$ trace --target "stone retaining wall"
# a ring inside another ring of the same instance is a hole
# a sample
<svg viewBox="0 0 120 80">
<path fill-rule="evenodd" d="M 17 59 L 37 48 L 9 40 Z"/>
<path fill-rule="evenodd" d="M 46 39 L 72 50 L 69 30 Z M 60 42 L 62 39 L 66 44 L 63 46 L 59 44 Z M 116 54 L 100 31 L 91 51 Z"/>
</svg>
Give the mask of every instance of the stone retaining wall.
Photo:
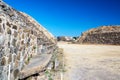
<svg viewBox="0 0 120 80">
<path fill-rule="evenodd" d="M 2 1 L 0 1 L 0 80 L 12 80 L 17 79 L 17 76 L 21 70 L 26 64 L 26 63 L 29 59 L 30 58 L 35 55 L 45 53 L 51 53 L 52 50 L 56 44 L 54 37 L 44 28 L 33 19 L 29 16 L 24 13 L 20 12 L 17 11 L 12 8 Z"/>
<path fill-rule="evenodd" d="M 82 43 L 86 43 L 99 44 L 107 44 L 116 45 L 120 45 L 120 32 L 112 32 L 110 33 L 104 33 L 92 34 L 88 34 L 86 38 L 82 41 Z"/>
<path fill-rule="evenodd" d="M 83 43 L 90 44 L 103 44 L 116 45 L 120 45 L 120 27 L 118 26 L 115 27 L 114 25 L 114 27 L 110 26 L 108 27 L 102 27 L 94 29 L 89 30 L 83 33 L 79 39 L 78 38 L 78 43 L 82 43 L 85 44 Z"/>
</svg>

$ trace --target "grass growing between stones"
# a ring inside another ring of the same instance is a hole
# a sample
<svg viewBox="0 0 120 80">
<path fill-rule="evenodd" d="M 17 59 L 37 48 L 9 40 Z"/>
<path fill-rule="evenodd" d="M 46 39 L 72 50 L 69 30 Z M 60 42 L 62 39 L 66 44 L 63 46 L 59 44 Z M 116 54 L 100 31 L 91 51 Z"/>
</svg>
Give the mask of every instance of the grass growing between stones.
<svg viewBox="0 0 120 80">
<path fill-rule="evenodd" d="M 63 57 L 64 59 L 63 54 L 63 49 L 61 48 L 59 48 L 55 51 L 57 52 L 53 54 L 53 57 L 51 61 L 52 65 L 53 65 L 51 69 L 47 69 L 44 74 L 45 74 L 45 75 L 47 79 L 48 80 L 61 80 L 61 74 L 62 74 L 66 71 L 64 67 L 64 61 Z M 57 59 L 57 63 L 56 61 Z"/>
<path fill-rule="evenodd" d="M 31 59 L 31 56 L 28 56 L 27 60 L 25 62 L 26 65 L 28 65 Z"/>
<path fill-rule="evenodd" d="M 53 75 L 53 80 L 61 80 L 61 74 L 64 74 L 65 70 L 66 71 L 64 67 L 64 60 L 63 49 L 62 48 L 58 48 L 57 53 L 55 56 L 56 56 L 57 61 L 59 65 L 54 67 L 51 71 L 51 72 Z M 54 62 L 55 64 L 57 63 L 55 62 Z"/>
<path fill-rule="evenodd" d="M 39 73 L 38 77 L 37 75 L 35 78 L 35 76 L 32 76 L 26 79 L 27 80 L 35 80 L 35 79 L 37 76 L 37 79 L 36 80 L 61 80 L 61 74 L 62 74 L 66 71 L 64 67 L 64 63 L 63 50 L 62 48 L 57 48 L 55 52 L 54 51 L 53 56 L 50 62 L 51 65 L 52 63 L 52 66 L 48 67 L 43 73 Z M 29 62 L 31 57 L 27 57 L 29 58 L 26 60 L 28 64 Z"/>
<path fill-rule="evenodd" d="M 52 75 L 52 73 L 48 70 L 46 70 L 45 73 L 46 77 L 47 75 L 48 80 L 53 80 Z"/>
</svg>

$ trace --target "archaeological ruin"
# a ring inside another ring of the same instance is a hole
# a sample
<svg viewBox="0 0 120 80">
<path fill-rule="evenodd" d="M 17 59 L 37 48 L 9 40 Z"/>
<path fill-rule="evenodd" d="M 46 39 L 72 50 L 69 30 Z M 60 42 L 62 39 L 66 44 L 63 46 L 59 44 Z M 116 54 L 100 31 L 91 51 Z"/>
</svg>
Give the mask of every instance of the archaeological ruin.
<svg viewBox="0 0 120 80">
<path fill-rule="evenodd" d="M 80 37 L 77 42 L 83 44 L 101 44 L 116 45 L 120 45 L 120 26 L 103 26 L 101 27 L 89 30 L 83 33 Z"/>
<path fill-rule="evenodd" d="M 0 0 L 0 80 L 13 80 L 24 79 L 27 77 L 40 72 L 41 71 L 46 68 L 50 61 L 52 57 L 52 55 L 55 51 L 57 47 L 56 46 L 56 40 L 52 34 L 47 31 L 47 30 L 31 17 L 28 15 L 22 12 L 16 10 L 11 7 L 2 1 Z M 29 62 L 31 58 L 33 58 L 33 63 L 32 61 L 29 65 Z M 43 58 L 45 59 L 42 59 Z M 40 64 L 37 64 L 38 63 Z"/>
</svg>

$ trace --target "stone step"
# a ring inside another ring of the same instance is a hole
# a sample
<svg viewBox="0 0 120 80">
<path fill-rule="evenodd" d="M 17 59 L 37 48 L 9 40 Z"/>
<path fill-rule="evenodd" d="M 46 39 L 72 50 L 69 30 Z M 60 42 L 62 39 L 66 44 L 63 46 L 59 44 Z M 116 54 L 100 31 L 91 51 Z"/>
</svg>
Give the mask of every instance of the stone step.
<svg viewBox="0 0 120 80">
<path fill-rule="evenodd" d="M 43 55 L 38 55 L 31 59 L 29 64 L 26 66 L 25 67 L 20 73 L 19 75 L 19 79 L 23 79 L 30 76 L 35 74 L 38 73 L 39 73 L 45 70 L 46 67 L 49 63 L 52 57 L 52 54 L 41 54 Z"/>
</svg>

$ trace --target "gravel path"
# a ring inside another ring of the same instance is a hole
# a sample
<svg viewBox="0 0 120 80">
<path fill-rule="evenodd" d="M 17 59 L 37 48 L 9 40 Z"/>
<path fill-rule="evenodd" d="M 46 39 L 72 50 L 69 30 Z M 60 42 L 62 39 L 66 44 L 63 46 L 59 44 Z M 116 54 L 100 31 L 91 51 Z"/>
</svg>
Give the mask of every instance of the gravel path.
<svg viewBox="0 0 120 80">
<path fill-rule="evenodd" d="M 64 80 L 120 80 L 120 46 L 101 45 L 82 45 L 72 44 L 62 43 L 58 43 L 58 46 L 64 49 L 65 67 L 66 72 L 64 74 Z"/>
</svg>

